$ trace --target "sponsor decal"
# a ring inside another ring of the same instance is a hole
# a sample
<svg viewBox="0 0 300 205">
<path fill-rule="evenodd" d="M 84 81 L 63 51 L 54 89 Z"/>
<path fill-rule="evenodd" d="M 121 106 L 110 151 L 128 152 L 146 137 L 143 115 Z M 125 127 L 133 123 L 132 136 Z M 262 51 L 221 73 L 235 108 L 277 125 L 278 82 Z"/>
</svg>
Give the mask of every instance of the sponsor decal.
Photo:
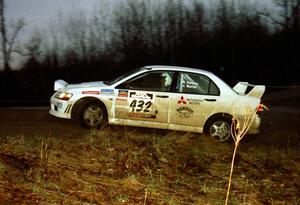
<svg viewBox="0 0 300 205">
<path fill-rule="evenodd" d="M 82 91 L 82 94 L 86 94 L 95 95 L 100 95 L 100 91 Z"/>
<path fill-rule="evenodd" d="M 198 83 L 190 82 L 185 82 L 183 85 L 184 88 L 197 89 L 198 85 Z"/>
<path fill-rule="evenodd" d="M 130 98 L 146 99 L 152 100 L 153 98 L 153 94 L 140 92 L 130 92 Z"/>
<path fill-rule="evenodd" d="M 181 107 L 177 109 L 177 113 L 178 112 L 180 117 L 184 118 L 188 118 L 192 115 L 194 111 L 189 107 L 183 106 L 185 107 Z"/>
<path fill-rule="evenodd" d="M 119 90 L 118 95 L 118 97 L 128 97 L 128 90 Z"/>
<path fill-rule="evenodd" d="M 149 93 L 139 92 L 130 92 L 129 97 L 130 97 L 128 103 L 129 108 L 129 112 L 150 113 L 152 112 L 153 97 L 153 94 Z"/>
<path fill-rule="evenodd" d="M 108 94 L 109 95 L 114 94 L 114 90 L 112 89 L 101 89 L 101 94 Z"/>
<path fill-rule="evenodd" d="M 70 113 L 71 109 L 71 108 L 73 104 L 69 104 L 66 108 L 64 112 L 64 113 L 68 113 L 66 114 Z"/>
<path fill-rule="evenodd" d="M 182 95 L 179 101 L 178 99 L 178 104 L 186 104 L 187 103 L 183 96 Z"/>
<path fill-rule="evenodd" d="M 197 99 L 187 99 L 187 102 L 192 105 L 200 105 L 201 102 L 203 102 L 203 100 Z"/>
<path fill-rule="evenodd" d="M 128 117 L 139 118 L 140 118 L 155 119 L 156 117 L 156 115 L 142 113 L 130 112 L 129 114 L 128 112 Z"/>
</svg>

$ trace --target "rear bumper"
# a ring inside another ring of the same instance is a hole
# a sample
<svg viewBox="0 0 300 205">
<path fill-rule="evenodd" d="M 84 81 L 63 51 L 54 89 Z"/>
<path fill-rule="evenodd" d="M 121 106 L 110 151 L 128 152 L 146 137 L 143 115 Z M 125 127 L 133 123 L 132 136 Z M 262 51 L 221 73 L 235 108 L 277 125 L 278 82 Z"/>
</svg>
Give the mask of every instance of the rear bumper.
<svg viewBox="0 0 300 205">
<path fill-rule="evenodd" d="M 259 134 L 260 132 L 261 118 L 256 114 L 253 120 L 253 122 L 248 131 L 247 134 Z"/>
</svg>

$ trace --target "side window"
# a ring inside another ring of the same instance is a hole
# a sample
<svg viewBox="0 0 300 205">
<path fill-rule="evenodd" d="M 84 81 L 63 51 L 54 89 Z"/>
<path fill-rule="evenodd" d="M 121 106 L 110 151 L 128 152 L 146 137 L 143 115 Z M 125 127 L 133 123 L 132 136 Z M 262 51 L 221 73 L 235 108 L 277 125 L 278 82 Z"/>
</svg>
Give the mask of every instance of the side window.
<svg viewBox="0 0 300 205">
<path fill-rule="evenodd" d="M 218 96 L 220 95 L 220 91 L 216 84 L 212 81 L 210 79 L 209 94 L 209 95 L 213 95 Z"/>
<path fill-rule="evenodd" d="M 177 92 L 182 93 L 196 94 L 205 95 L 219 95 L 220 93 L 218 88 L 213 81 L 208 78 L 207 76 L 199 74 L 189 73 L 181 73 L 178 75 L 178 79 L 176 88 Z"/>
<path fill-rule="evenodd" d="M 173 72 L 163 71 L 155 71 L 149 73 L 143 74 L 127 81 L 117 87 L 125 89 L 124 88 L 133 90 L 137 90 L 154 91 L 166 92 L 170 91 L 171 85 L 172 84 Z"/>
</svg>

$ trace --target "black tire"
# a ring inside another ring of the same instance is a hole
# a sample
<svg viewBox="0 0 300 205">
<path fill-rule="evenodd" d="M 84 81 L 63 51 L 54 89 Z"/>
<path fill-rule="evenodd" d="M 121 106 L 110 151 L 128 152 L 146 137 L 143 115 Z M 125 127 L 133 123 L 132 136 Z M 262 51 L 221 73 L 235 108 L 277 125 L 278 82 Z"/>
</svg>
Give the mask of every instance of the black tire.
<svg viewBox="0 0 300 205">
<path fill-rule="evenodd" d="M 91 102 L 87 102 L 83 103 L 79 111 L 78 119 L 79 119 L 81 126 L 91 129 L 92 128 L 100 129 L 101 128 L 105 125 L 107 124 L 107 116 L 105 108 L 102 104 L 94 101 L 89 101 Z"/>
<path fill-rule="evenodd" d="M 213 137 L 219 141 L 220 142 L 228 142 L 232 140 L 231 127 L 232 120 L 224 117 L 225 118 L 217 118 L 210 120 L 210 121 L 207 126 L 206 131 L 206 132 L 209 136 Z"/>
</svg>

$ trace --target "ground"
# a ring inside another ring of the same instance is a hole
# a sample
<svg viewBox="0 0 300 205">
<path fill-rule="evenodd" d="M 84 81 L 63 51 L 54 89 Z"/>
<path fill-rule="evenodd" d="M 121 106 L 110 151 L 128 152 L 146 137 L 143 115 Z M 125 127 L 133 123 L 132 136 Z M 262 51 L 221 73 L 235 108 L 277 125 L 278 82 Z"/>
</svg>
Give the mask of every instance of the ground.
<svg viewBox="0 0 300 205">
<path fill-rule="evenodd" d="M 54 118 L 47 113 L 47 108 L 0 108 L 0 204 L 224 204 L 228 183 L 233 147 L 233 143 L 220 143 L 204 135 L 163 130 L 113 126 L 109 126 L 100 131 L 96 130 L 87 130 L 80 127 L 77 122 Z M 239 147 L 234 169 L 232 185 L 230 196 L 230 204 L 300 204 L 300 157 L 299 153 L 300 145 L 300 88 L 284 89 L 267 92 L 263 101 L 271 110 L 262 114 L 263 121 L 261 134 L 245 136 Z"/>
</svg>

